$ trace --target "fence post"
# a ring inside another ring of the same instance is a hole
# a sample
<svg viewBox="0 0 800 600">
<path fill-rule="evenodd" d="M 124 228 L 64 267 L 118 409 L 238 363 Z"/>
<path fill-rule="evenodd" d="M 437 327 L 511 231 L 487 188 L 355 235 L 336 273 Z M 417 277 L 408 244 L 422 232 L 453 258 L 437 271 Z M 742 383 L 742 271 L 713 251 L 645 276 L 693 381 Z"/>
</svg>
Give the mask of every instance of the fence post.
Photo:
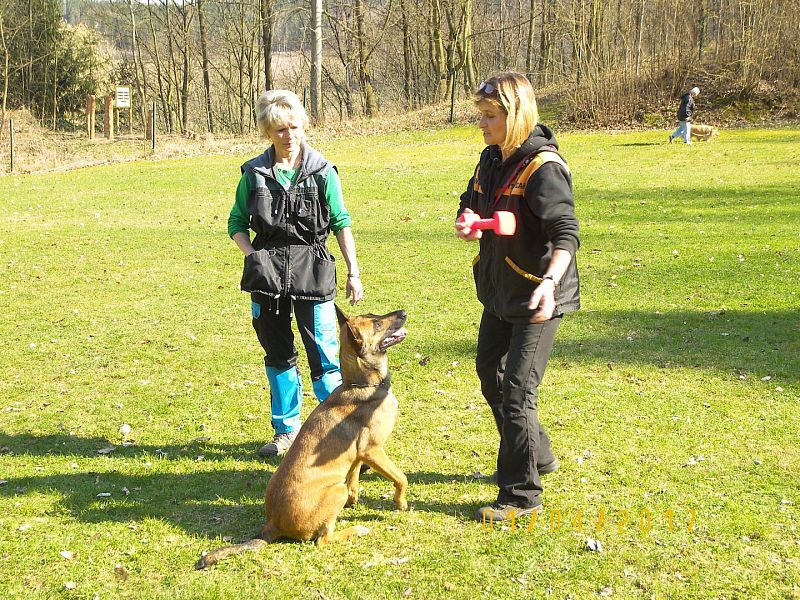
<svg viewBox="0 0 800 600">
<path fill-rule="evenodd" d="M 154 100 L 152 103 L 152 108 L 151 112 L 152 116 L 151 135 L 151 149 L 155 152 L 156 142 L 156 133 L 157 119 L 156 104 Z"/>
<path fill-rule="evenodd" d="M 454 124 L 454 108 L 455 100 L 456 86 L 457 72 L 453 70 L 452 77 L 451 95 L 450 106 L 450 118 L 449 120 L 450 124 Z"/>
<path fill-rule="evenodd" d="M 86 114 L 86 125 L 88 138 L 91 140 L 95 137 L 95 95 L 87 95 Z"/>
<path fill-rule="evenodd" d="M 13 173 L 15 167 L 14 158 L 15 160 L 14 153 L 14 123 L 13 119 L 10 119 L 9 122 L 10 146 L 10 172 Z"/>
<path fill-rule="evenodd" d="M 112 140 L 114 139 L 114 131 L 113 108 L 113 96 L 108 95 L 104 99 L 104 134 L 107 139 Z"/>
</svg>

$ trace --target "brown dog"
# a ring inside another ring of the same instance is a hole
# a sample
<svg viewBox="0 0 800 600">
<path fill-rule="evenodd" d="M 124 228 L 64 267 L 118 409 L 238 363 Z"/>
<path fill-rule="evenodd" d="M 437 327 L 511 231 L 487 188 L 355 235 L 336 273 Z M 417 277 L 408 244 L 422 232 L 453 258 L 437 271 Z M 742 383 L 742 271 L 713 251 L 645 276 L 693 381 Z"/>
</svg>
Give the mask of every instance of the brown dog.
<svg viewBox="0 0 800 600">
<path fill-rule="evenodd" d="M 705 141 L 709 141 L 713 137 L 719 135 L 718 131 L 715 127 L 708 125 L 696 124 L 692 124 L 690 134 L 691 134 L 691 138 Z"/>
<path fill-rule="evenodd" d="M 335 532 L 335 522 L 342 509 L 358 501 L 360 468 L 363 462 L 395 484 L 394 504 L 400 510 L 406 510 L 407 478 L 385 453 L 383 447 L 396 422 L 398 403 L 390 388 L 390 377 L 386 349 L 405 338 L 406 311 L 396 311 L 382 316 L 367 314 L 348 318 L 336 307 L 340 330 L 340 356 L 343 384 L 312 411 L 265 488 L 266 522 L 256 538 L 245 543 L 224 547 L 203 555 L 195 568 L 203 569 L 230 555 L 250 550 L 259 550 L 278 538 L 314 540 L 321 545 L 369 533 L 368 528 L 357 525 Z"/>
</svg>

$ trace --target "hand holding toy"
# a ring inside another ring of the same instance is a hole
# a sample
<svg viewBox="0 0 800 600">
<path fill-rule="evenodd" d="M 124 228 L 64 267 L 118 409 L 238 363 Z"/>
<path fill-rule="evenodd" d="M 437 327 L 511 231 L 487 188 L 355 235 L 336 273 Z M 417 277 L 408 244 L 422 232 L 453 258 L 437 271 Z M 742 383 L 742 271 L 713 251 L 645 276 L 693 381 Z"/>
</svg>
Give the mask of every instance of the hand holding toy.
<svg viewBox="0 0 800 600">
<path fill-rule="evenodd" d="M 478 214 L 472 213 L 464 213 L 458 219 L 458 223 L 462 223 L 466 225 L 465 234 L 472 230 L 491 230 L 498 235 L 502 235 L 506 236 L 514 234 L 516 229 L 516 220 L 513 212 L 503 211 L 496 211 L 492 218 L 481 219 Z"/>
</svg>

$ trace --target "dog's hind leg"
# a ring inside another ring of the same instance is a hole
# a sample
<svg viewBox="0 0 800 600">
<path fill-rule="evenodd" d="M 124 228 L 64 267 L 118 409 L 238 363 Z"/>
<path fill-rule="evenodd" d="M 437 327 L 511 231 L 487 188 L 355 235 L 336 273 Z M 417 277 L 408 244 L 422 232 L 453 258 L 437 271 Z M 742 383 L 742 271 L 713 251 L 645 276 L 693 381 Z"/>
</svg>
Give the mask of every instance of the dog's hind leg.
<svg viewBox="0 0 800 600">
<path fill-rule="evenodd" d="M 340 531 L 335 531 L 335 524 L 339 513 L 344 506 L 349 496 L 348 488 L 342 483 L 328 489 L 328 490 L 320 500 L 319 505 L 325 509 L 328 514 L 323 518 L 325 519 L 316 534 L 316 543 L 320 546 L 349 539 L 350 537 L 367 535 L 369 532 L 369 528 L 358 525 L 349 527 Z"/>
<path fill-rule="evenodd" d="M 364 458 L 364 462 L 368 464 L 379 473 L 393 482 L 395 486 L 394 504 L 400 510 L 406 511 L 408 507 L 405 497 L 408 484 L 407 479 L 403 472 L 399 469 L 387 455 L 381 447 L 373 447 L 368 450 Z"/>
<path fill-rule="evenodd" d="M 321 529 L 321 533 L 316 539 L 316 544 L 320 546 L 332 543 L 343 541 L 355 536 L 361 536 L 368 535 L 370 531 L 367 527 L 360 525 L 351 526 L 340 531 L 335 531 L 335 521 L 324 524 Z"/>
</svg>

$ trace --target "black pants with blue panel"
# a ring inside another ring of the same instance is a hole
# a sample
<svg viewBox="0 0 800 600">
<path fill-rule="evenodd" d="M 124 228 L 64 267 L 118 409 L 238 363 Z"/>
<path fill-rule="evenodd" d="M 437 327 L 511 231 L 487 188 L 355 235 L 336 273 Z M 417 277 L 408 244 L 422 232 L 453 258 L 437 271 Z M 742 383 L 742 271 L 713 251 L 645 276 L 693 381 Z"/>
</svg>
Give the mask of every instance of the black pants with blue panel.
<svg viewBox="0 0 800 600">
<path fill-rule="evenodd" d="M 253 327 L 265 352 L 265 366 L 270 388 L 272 423 L 276 433 L 288 433 L 298 430 L 301 424 L 300 413 L 302 402 L 302 384 L 297 365 L 297 351 L 295 347 L 291 321 L 294 316 L 308 360 L 314 394 L 321 403 L 342 383 L 338 354 L 338 324 L 335 312 L 334 301 L 293 300 L 287 297 L 270 297 L 260 294 L 251 294 Z"/>
</svg>

